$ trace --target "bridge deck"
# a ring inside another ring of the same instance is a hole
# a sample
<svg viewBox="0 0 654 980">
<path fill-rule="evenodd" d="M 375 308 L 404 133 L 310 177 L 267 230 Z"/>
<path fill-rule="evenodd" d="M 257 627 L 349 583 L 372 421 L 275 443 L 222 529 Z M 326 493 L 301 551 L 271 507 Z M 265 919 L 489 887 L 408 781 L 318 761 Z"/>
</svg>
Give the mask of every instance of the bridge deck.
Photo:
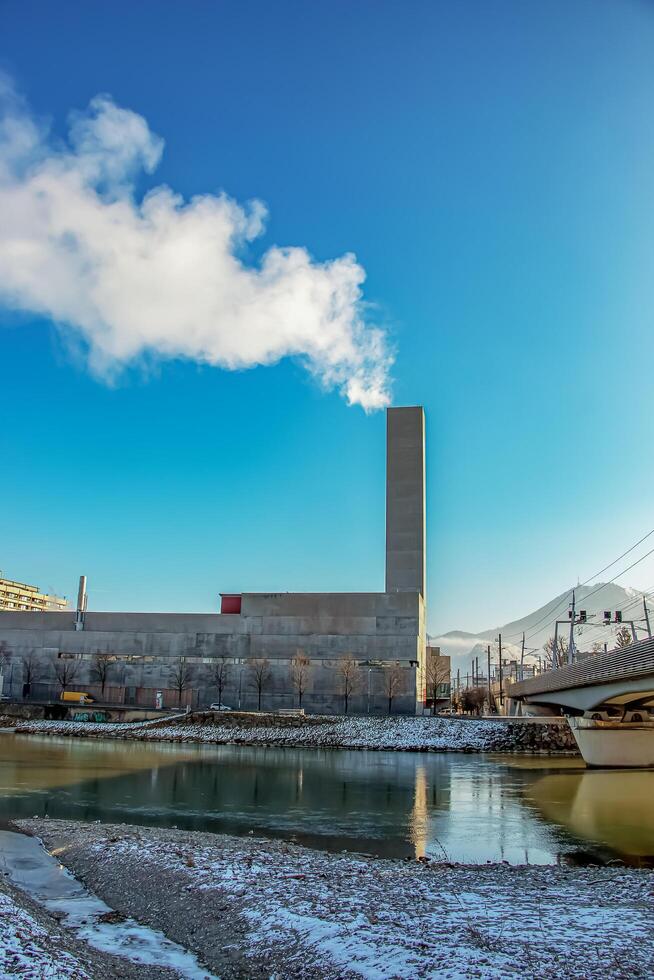
<svg viewBox="0 0 654 980">
<path fill-rule="evenodd" d="M 507 685 L 507 695 L 512 698 L 528 697 L 533 695 L 601 684 L 611 681 L 634 678 L 646 675 L 654 674 L 654 638 L 649 638 L 620 649 L 616 649 L 590 657 L 575 664 L 556 669 L 526 680 Z"/>
</svg>

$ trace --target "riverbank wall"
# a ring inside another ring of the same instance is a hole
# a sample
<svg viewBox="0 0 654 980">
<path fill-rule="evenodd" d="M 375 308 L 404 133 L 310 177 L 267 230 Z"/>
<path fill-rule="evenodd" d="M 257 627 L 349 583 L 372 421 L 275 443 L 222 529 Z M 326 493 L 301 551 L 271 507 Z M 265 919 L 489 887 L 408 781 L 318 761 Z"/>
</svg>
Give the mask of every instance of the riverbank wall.
<svg viewBox="0 0 654 980">
<path fill-rule="evenodd" d="M 383 751 L 440 752 L 491 752 L 542 755 L 579 755 L 576 744 L 565 719 L 523 719 L 510 720 L 453 718 L 418 718 L 396 717 L 378 718 L 363 716 L 283 716 L 260 713 L 208 713 L 130 724 L 109 724 L 86 722 L 30 721 L 15 726 L 16 734 L 208 744 L 230 744 L 298 748 L 332 748 Z"/>
</svg>

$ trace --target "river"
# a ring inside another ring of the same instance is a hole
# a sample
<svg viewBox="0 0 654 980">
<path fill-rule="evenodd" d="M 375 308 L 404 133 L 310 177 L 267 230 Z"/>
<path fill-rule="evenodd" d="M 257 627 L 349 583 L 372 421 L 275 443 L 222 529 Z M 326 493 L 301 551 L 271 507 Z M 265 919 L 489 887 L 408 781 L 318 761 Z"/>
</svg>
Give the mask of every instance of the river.
<svg viewBox="0 0 654 980">
<path fill-rule="evenodd" d="M 250 833 L 287 839 L 330 850 L 358 851 L 388 857 L 426 857 L 462 862 L 500 861 L 539 864 L 605 862 L 618 857 L 630 864 L 654 864 L 654 771 L 588 771 L 577 760 L 467 754 L 436 754 L 188 745 L 5 735 L 0 735 L 0 821 L 36 816 L 144 824 L 242 835 Z"/>
</svg>

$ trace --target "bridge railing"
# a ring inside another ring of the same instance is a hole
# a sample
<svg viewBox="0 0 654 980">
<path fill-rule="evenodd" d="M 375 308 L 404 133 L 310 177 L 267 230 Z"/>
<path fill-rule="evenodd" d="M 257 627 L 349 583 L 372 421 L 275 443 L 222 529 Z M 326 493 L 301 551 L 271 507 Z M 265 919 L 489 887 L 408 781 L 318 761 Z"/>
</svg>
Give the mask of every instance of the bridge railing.
<svg viewBox="0 0 654 980">
<path fill-rule="evenodd" d="M 649 638 L 617 649 L 591 656 L 577 663 L 549 671 L 530 679 L 507 685 L 506 692 L 509 697 L 518 698 L 523 696 L 597 684 L 618 678 L 641 676 L 645 674 L 654 674 L 654 638 Z"/>
</svg>

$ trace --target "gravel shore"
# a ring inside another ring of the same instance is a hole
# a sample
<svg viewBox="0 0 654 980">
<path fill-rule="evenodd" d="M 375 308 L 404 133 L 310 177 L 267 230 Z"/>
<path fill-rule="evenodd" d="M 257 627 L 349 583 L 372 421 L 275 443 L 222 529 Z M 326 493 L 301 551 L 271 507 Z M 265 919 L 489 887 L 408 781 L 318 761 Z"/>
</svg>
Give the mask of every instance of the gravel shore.
<svg viewBox="0 0 654 980">
<path fill-rule="evenodd" d="M 654 875 L 651 871 L 620 868 L 469 866 L 377 859 L 351 854 L 333 855 L 287 843 L 172 830 L 34 819 L 19 822 L 19 828 L 39 836 L 49 849 L 58 848 L 58 859 L 112 907 L 157 929 L 196 954 L 208 969 L 223 978 L 363 978 L 367 980 L 408 978 L 568 978 L 651 977 L 654 954 Z"/>
</svg>

